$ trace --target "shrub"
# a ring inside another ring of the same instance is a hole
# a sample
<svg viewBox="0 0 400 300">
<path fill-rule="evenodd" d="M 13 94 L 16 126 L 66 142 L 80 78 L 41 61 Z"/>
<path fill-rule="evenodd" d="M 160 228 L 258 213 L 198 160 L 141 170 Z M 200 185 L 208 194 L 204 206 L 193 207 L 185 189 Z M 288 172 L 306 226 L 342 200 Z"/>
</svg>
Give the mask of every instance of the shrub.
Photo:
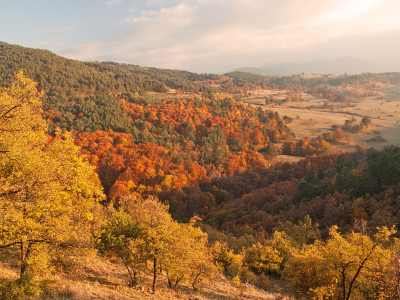
<svg viewBox="0 0 400 300">
<path fill-rule="evenodd" d="M 246 283 L 254 284 L 254 283 L 256 280 L 256 275 L 252 272 L 246 268 L 243 268 L 241 271 L 240 278 Z"/>
<path fill-rule="evenodd" d="M 38 296 L 42 292 L 40 287 L 37 283 L 33 281 L 33 277 L 28 275 L 16 280 L 7 279 L 0 281 L 0 300 L 26 300 L 31 299 L 35 296 Z"/>
<path fill-rule="evenodd" d="M 260 274 L 259 278 L 258 276 L 257 286 L 262 289 L 264 290 L 268 290 L 270 288 L 271 284 L 269 279 L 267 275 L 263 274 Z"/>
</svg>

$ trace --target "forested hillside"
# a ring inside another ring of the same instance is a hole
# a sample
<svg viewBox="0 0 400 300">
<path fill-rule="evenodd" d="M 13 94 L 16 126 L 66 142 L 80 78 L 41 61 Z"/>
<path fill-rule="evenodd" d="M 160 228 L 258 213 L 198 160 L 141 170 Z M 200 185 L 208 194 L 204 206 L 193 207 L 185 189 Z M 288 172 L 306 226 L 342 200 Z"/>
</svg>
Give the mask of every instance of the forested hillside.
<svg viewBox="0 0 400 300">
<path fill-rule="evenodd" d="M 236 71 L 224 74 L 226 76 L 234 79 L 236 84 L 241 85 L 258 86 L 264 88 L 268 87 L 276 89 L 283 88 L 287 88 L 291 89 L 301 87 L 311 88 L 321 84 L 324 84 L 334 86 L 338 86 L 344 84 L 357 84 L 377 82 L 386 83 L 391 83 L 395 84 L 399 82 L 400 78 L 400 73 L 368 73 L 347 75 L 339 77 L 331 77 L 327 75 L 307 78 L 301 75 L 283 76 L 269 76 L 261 75 L 245 72 Z"/>
<path fill-rule="evenodd" d="M 362 149 L 356 153 L 326 153 L 326 141 L 321 139 L 294 141 L 290 117 L 281 117 L 276 110 L 246 105 L 237 95 L 261 86 L 297 89 L 301 86 L 313 93 L 328 93 L 335 99 L 334 91 L 316 87 L 330 78 L 272 77 L 235 73 L 224 76 L 151 68 L 108 62 L 80 62 L 59 57 L 51 52 L 0 43 L 0 162 L 0 258 L 19 278 L 0 277 L 0 299 L 33 299 L 50 295 L 50 273 L 72 274 L 78 265 L 91 257 L 123 266 L 128 285 L 138 287 L 151 278 L 151 289 L 154 294 L 160 285 L 176 290 L 185 285 L 195 292 L 223 274 L 242 296 L 247 283 L 255 284 L 261 289 L 288 294 L 303 299 L 398 299 L 400 274 L 398 264 L 400 249 L 396 227 L 400 226 L 400 149 L 389 145 L 382 151 Z M 389 82 L 398 80 L 398 74 L 363 74 L 343 78 L 330 83 L 357 82 Z M 277 157 L 281 151 L 306 157 L 294 163 L 281 163 Z M 137 293 L 129 288 L 127 295 Z M 361 123 L 371 123 L 366 117 Z"/>
<path fill-rule="evenodd" d="M 149 70 L 142 68 L 132 71 L 109 63 L 81 62 L 61 57 L 54 54 L 47 50 L 32 49 L 0 42 L 0 86 L 9 86 L 13 79 L 15 71 L 24 70 L 26 76 L 33 79 L 39 83 L 38 89 L 45 92 L 42 100 L 47 116 L 63 130 L 76 129 L 82 131 L 106 130 L 111 129 L 122 132 L 130 132 L 131 128 L 126 115 L 121 109 L 118 100 L 120 94 L 133 94 L 142 95 L 146 92 L 166 92 L 171 88 L 179 88 L 185 91 L 210 91 L 211 89 L 193 82 L 180 75 L 184 72 L 168 72 L 156 69 Z M 85 116 L 82 121 L 76 121 L 80 112 Z M 54 131 L 56 126 L 50 125 L 50 131 Z"/>
</svg>

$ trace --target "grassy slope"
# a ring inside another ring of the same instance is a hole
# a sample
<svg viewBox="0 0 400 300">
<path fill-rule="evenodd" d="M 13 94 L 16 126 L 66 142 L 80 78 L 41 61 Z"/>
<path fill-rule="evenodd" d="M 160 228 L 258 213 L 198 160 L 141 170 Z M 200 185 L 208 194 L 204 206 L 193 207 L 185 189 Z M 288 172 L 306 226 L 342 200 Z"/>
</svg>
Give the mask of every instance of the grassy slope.
<svg viewBox="0 0 400 300">
<path fill-rule="evenodd" d="M 57 279 L 55 290 L 42 295 L 39 299 L 72 300 L 107 299 L 133 300 L 146 299 L 152 300 L 181 299 L 222 300 L 240 299 L 255 300 L 270 300 L 282 297 L 280 294 L 275 294 L 260 290 L 252 286 L 248 287 L 241 296 L 239 290 L 231 285 L 225 277 L 221 276 L 205 284 L 199 291 L 195 293 L 189 288 L 185 286 L 181 286 L 177 291 L 167 289 L 166 282 L 164 278 L 159 281 L 157 286 L 158 290 L 155 295 L 149 291 L 151 284 L 151 278 L 146 275 L 143 284 L 143 288 L 133 289 L 127 286 L 128 281 L 124 269 L 121 265 L 117 265 L 104 261 L 90 261 L 87 267 L 82 267 L 72 274 L 62 273 L 55 278 Z M 0 263 L 0 278 L 17 278 L 17 270 Z"/>
</svg>

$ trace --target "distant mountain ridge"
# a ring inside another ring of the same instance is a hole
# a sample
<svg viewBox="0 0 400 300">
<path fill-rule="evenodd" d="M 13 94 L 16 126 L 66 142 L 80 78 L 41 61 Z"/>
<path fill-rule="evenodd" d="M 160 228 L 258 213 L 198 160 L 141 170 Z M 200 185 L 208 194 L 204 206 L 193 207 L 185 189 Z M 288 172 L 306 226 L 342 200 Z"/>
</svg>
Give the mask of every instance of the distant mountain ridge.
<svg viewBox="0 0 400 300">
<path fill-rule="evenodd" d="M 370 73 L 391 72 L 396 72 L 400 71 L 400 66 L 381 66 L 368 63 L 356 58 L 346 56 L 330 60 L 320 60 L 302 64 L 289 63 L 275 64 L 265 64 L 259 68 L 253 67 L 246 67 L 237 69 L 236 71 L 247 72 L 262 75 L 274 76 L 272 75 L 287 76 L 304 73 L 307 74 L 331 74 L 338 75 L 346 73 L 351 74 L 356 74 L 370 72 Z"/>
</svg>

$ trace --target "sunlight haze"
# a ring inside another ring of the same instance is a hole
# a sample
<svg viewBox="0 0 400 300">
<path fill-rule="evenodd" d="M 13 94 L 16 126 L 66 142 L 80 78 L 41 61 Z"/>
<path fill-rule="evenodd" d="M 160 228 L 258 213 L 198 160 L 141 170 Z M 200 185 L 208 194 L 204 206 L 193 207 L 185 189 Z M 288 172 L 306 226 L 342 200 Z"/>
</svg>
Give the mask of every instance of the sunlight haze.
<svg viewBox="0 0 400 300">
<path fill-rule="evenodd" d="M 328 60 L 343 56 L 351 56 L 375 65 L 400 65 L 400 59 L 397 53 L 400 45 L 400 2 L 395 0 L 340 0 L 336 1 L 316 0 L 285 0 L 279 1 L 245 0 L 163 0 L 133 1 L 124 0 L 96 1 L 22 1 L 2 1 L 1 38 L 5 42 L 30 47 L 47 49 L 65 57 L 86 61 L 109 60 L 147 66 L 205 72 L 222 73 L 242 67 L 257 67 L 270 63 L 304 63 L 316 60 Z M 12 32 L 9 24 L 13 24 Z"/>
</svg>

